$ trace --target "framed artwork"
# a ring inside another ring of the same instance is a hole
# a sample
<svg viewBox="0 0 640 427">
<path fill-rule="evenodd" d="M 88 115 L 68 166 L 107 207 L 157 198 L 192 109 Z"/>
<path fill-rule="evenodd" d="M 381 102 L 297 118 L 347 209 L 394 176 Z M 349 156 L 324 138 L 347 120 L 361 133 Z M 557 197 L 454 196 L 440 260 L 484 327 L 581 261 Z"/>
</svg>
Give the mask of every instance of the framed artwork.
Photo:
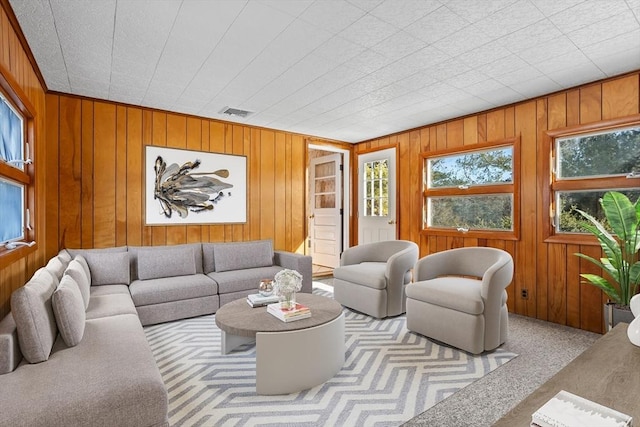
<svg viewBox="0 0 640 427">
<path fill-rule="evenodd" d="M 223 224 L 234 223 L 245 223 L 247 216 L 247 165 L 246 156 L 233 155 L 168 148 L 148 145 L 145 149 L 145 225 Z"/>
</svg>

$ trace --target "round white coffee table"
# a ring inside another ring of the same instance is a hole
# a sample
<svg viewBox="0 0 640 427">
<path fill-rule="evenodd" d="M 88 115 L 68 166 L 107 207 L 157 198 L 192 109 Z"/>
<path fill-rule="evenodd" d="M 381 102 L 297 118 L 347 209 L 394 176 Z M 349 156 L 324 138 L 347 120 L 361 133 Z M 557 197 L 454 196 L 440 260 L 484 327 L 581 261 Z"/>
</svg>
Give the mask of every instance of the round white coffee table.
<svg viewBox="0 0 640 427">
<path fill-rule="evenodd" d="M 307 306 L 311 309 L 311 317 L 291 322 L 284 322 L 268 313 L 266 307 L 253 308 L 248 305 L 245 299 L 237 300 L 222 306 L 215 314 L 215 323 L 222 330 L 221 350 L 223 354 L 227 354 L 240 345 L 256 341 L 256 394 L 266 395 L 287 394 L 308 389 L 325 382 L 334 376 L 344 365 L 345 351 L 344 316 L 341 305 L 332 299 L 312 294 L 297 293 L 296 301 Z"/>
</svg>

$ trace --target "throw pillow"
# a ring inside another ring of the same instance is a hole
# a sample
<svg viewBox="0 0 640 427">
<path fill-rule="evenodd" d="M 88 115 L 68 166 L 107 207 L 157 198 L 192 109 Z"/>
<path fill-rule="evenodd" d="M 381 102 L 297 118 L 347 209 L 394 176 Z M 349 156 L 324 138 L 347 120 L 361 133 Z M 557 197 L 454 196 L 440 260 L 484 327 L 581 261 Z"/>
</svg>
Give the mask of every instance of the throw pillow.
<svg viewBox="0 0 640 427">
<path fill-rule="evenodd" d="M 86 264 L 84 258 L 79 255 L 70 262 L 64 273 L 65 275 L 69 275 L 76 283 L 80 291 L 83 301 L 84 309 L 88 309 L 90 294 L 90 287 L 91 283 L 90 279 L 87 275 L 88 267 L 85 269 L 80 259 Z"/>
<path fill-rule="evenodd" d="M 214 248 L 214 255 L 215 271 L 219 272 L 252 268 L 264 267 L 273 265 L 273 251 L 272 244 L 270 240 L 232 243 L 216 244 Z"/>
<path fill-rule="evenodd" d="M 124 284 L 128 285 L 130 282 L 130 275 L 129 254 L 126 252 L 92 252 L 84 252 L 84 257 L 86 260 L 90 271 L 91 285 L 97 286 L 101 285 L 118 284 Z"/>
<path fill-rule="evenodd" d="M 11 309 L 17 329 L 20 349 L 25 359 L 31 363 L 38 363 L 48 359 L 58 332 L 52 306 L 52 296 L 58 284 L 57 279 L 43 267 L 36 271 L 32 278 L 22 287 L 13 292 L 11 299 Z"/>
<path fill-rule="evenodd" d="M 53 309 L 56 321 L 63 339 L 67 346 L 72 347 L 78 345 L 83 337 L 86 317 L 83 299 L 78 285 L 70 275 L 64 275 L 59 285 L 53 294 Z"/>
<path fill-rule="evenodd" d="M 51 258 L 46 265 L 47 270 L 60 280 L 69 262 L 65 262 L 58 256 L 54 256 L 56 257 Z"/>
<path fill-rule="evenodd" d="M 140 280 L 146 280 L 167 277 L 190 275 L 196 274 L 196 269 L 193 248 L 187 247 L 178 247 L 174 248 L 139 249 L 138 254 L 138 276 Z"/>
</svg>

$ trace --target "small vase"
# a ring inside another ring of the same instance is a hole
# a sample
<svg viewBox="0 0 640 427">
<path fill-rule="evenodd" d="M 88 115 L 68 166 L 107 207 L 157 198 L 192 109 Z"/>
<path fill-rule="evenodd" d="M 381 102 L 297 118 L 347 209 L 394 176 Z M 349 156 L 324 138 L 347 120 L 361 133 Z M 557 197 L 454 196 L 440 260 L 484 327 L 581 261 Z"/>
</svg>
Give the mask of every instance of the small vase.
<svg viewBox="0 0 640 427">
<path fill-rule="evenodd" d="M 296 304 L 296 293 L 297 292 L 293 291 L 292 292 L 288 292 L 280 294 L 279 298 L 280 304 L 280 308 L 283 309 L 291 309 L 295 308 Z"/>
</svg>

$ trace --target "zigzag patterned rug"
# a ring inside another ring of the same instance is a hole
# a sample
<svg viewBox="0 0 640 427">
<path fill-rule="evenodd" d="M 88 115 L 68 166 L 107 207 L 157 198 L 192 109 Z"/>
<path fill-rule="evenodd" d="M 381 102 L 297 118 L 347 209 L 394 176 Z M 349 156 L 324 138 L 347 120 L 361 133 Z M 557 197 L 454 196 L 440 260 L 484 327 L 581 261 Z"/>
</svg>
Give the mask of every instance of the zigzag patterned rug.
<svg viewBox="0 0 640 427">
<path fill-rule="evenodd" d="M 259 396 L 255 394 L 255 345 L 247 345 L 227 355 L 220 355 L 220 330 L 216 327 L 213 315 L 145 327 L 145 331 L 169 394 L 169 421 L 172 426 L 396 426 L 405 422 L 517 356 L 513 353 L 499 350 L 476 357 L 430 341 L 405 329 L 405 316 L 379 320 L 345 308 L 346 361 L 342 370 L 327 383 L 299 393 L 282 396 Z M 328 292 L 314 288 L 314 293 L 332 297 Z"/>
</svg>

